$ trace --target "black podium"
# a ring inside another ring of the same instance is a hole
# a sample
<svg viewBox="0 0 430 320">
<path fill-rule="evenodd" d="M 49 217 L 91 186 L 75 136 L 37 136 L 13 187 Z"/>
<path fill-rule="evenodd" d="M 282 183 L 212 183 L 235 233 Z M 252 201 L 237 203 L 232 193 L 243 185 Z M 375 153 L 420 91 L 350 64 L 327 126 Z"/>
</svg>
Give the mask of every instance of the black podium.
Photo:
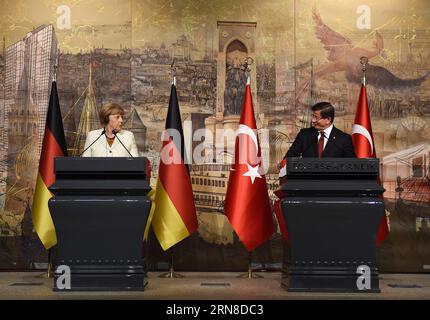
<svg viewBox="0 0 430 320">
<path fill-rule="evenodd" d="M 146 176 L 147 158 L 86 158 L 64 157 L 55 159 L 56 182 L 49 189 L 54 195 L 49 201 L 49 208 L 55 227 L 58 241 L 56 253 L 55 266 L 65 266 L 70 268 L 70 290 L 79 291 L 117 290 L 140 291 L 144 290 L 144 276 L 143 237 L 151 206 L 151 202 L 147 195 L 150 189 Z M 57 280 L 64 274 L 56 270 L 54 278 L 54 291 L 64 291 L 64 287 L 59 289 Z"/>
<path fill-rule="evenodd" d="M 282 278 L 282 286 L 289 291 L 302 292 L 312 291 L 321 292 L 380 292 L 379 287 L 378 270 L 376 266 L 376 238 L 378 228 L 385 211 L 384 201 L 380 198 L 384 190 L 378 183 L 379 159 L 331 158 L 316 159 L 310 158 L 289 158 L 287 164 L 287 178 L 280 188 L 285 195 L 281 202 L 282 211 L 285 219 L 289 235 L 289 246 L 285 245 Z"/>
</svg>

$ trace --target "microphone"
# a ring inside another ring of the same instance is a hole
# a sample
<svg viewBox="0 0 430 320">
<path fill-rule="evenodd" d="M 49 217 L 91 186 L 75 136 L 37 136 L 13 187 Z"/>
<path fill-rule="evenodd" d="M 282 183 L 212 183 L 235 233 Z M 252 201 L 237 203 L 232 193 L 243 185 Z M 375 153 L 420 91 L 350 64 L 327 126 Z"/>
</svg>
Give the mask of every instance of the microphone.
<svg viewBox="0 0 430 320">
<path fill-rule="evenodd" d="M 125 146 L 117 135 L 118 131 L 114 129 L 113 131 L 112 129 L 112 132 L 124 148 L 128 153 L 130 156 L 130 157 L 134 158 L 130 152 Z"/>
<path fill-rule="evenodd" d="M 96 141 L 98 141 L 101 136 L 105 134 L 106 130 L 104 128 L 103 130 L 99 136 L 86 148 L 83 151 L 79 156 L 81 157 Z"/>
</svg>

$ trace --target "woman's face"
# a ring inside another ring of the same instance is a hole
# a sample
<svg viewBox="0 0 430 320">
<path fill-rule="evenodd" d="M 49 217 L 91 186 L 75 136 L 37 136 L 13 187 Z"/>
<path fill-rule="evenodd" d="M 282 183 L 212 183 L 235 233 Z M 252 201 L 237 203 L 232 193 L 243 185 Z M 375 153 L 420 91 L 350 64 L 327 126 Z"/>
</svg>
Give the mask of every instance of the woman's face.
<svg viewBox="0 0 430 320">
<path fill-rule="evenodd" d="M 112 130 L 116 130 L 118 132 L 120 131 L 123 125 L 123 118 L 121 114 L 112 114 L 114 115 L 109 115 L 109 121 L 108 125 Z"/>
</svg>

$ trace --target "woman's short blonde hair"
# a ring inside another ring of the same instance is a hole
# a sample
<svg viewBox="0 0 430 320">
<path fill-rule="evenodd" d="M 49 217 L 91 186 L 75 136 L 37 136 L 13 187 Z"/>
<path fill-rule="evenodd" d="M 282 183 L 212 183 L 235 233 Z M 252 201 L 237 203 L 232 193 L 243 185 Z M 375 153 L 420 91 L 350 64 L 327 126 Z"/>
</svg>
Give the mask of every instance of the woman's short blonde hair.
<svg viewBox="0 0 430 320">
<path fill-rule="evenodd" d="M 111 115 L 115 115 L 119 114 L 123 116 L 125 112 L 123 108 L 119 104 L 115 103 L 109 103 L 104 105 L 103 105 L 99 112 L 99 119 L 101 123 L 103 126 L 108 124 L 109 122 L 109 116 Z"/>
</svg>

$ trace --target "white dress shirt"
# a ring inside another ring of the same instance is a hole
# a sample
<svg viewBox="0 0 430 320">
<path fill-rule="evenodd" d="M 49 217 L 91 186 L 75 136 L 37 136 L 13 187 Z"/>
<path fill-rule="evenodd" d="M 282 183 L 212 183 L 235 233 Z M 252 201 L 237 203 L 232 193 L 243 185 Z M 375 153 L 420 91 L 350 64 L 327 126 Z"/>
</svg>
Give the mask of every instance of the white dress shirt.
<svg viewBox="0 0 430 320">
<path fill-rule="evenodd" d="M 324 133 L 324 150 L 325 148 L 327 143 L 330 136 L 331 132 L 333 128 L 333 124 L 332 123 L 329 127 L 321 131 L 325 132 Z M 318 132 L 318 139 L 317 137 L 318 141 L 319 141 L 321 134 L 322 133 Z"/>
</svg>

